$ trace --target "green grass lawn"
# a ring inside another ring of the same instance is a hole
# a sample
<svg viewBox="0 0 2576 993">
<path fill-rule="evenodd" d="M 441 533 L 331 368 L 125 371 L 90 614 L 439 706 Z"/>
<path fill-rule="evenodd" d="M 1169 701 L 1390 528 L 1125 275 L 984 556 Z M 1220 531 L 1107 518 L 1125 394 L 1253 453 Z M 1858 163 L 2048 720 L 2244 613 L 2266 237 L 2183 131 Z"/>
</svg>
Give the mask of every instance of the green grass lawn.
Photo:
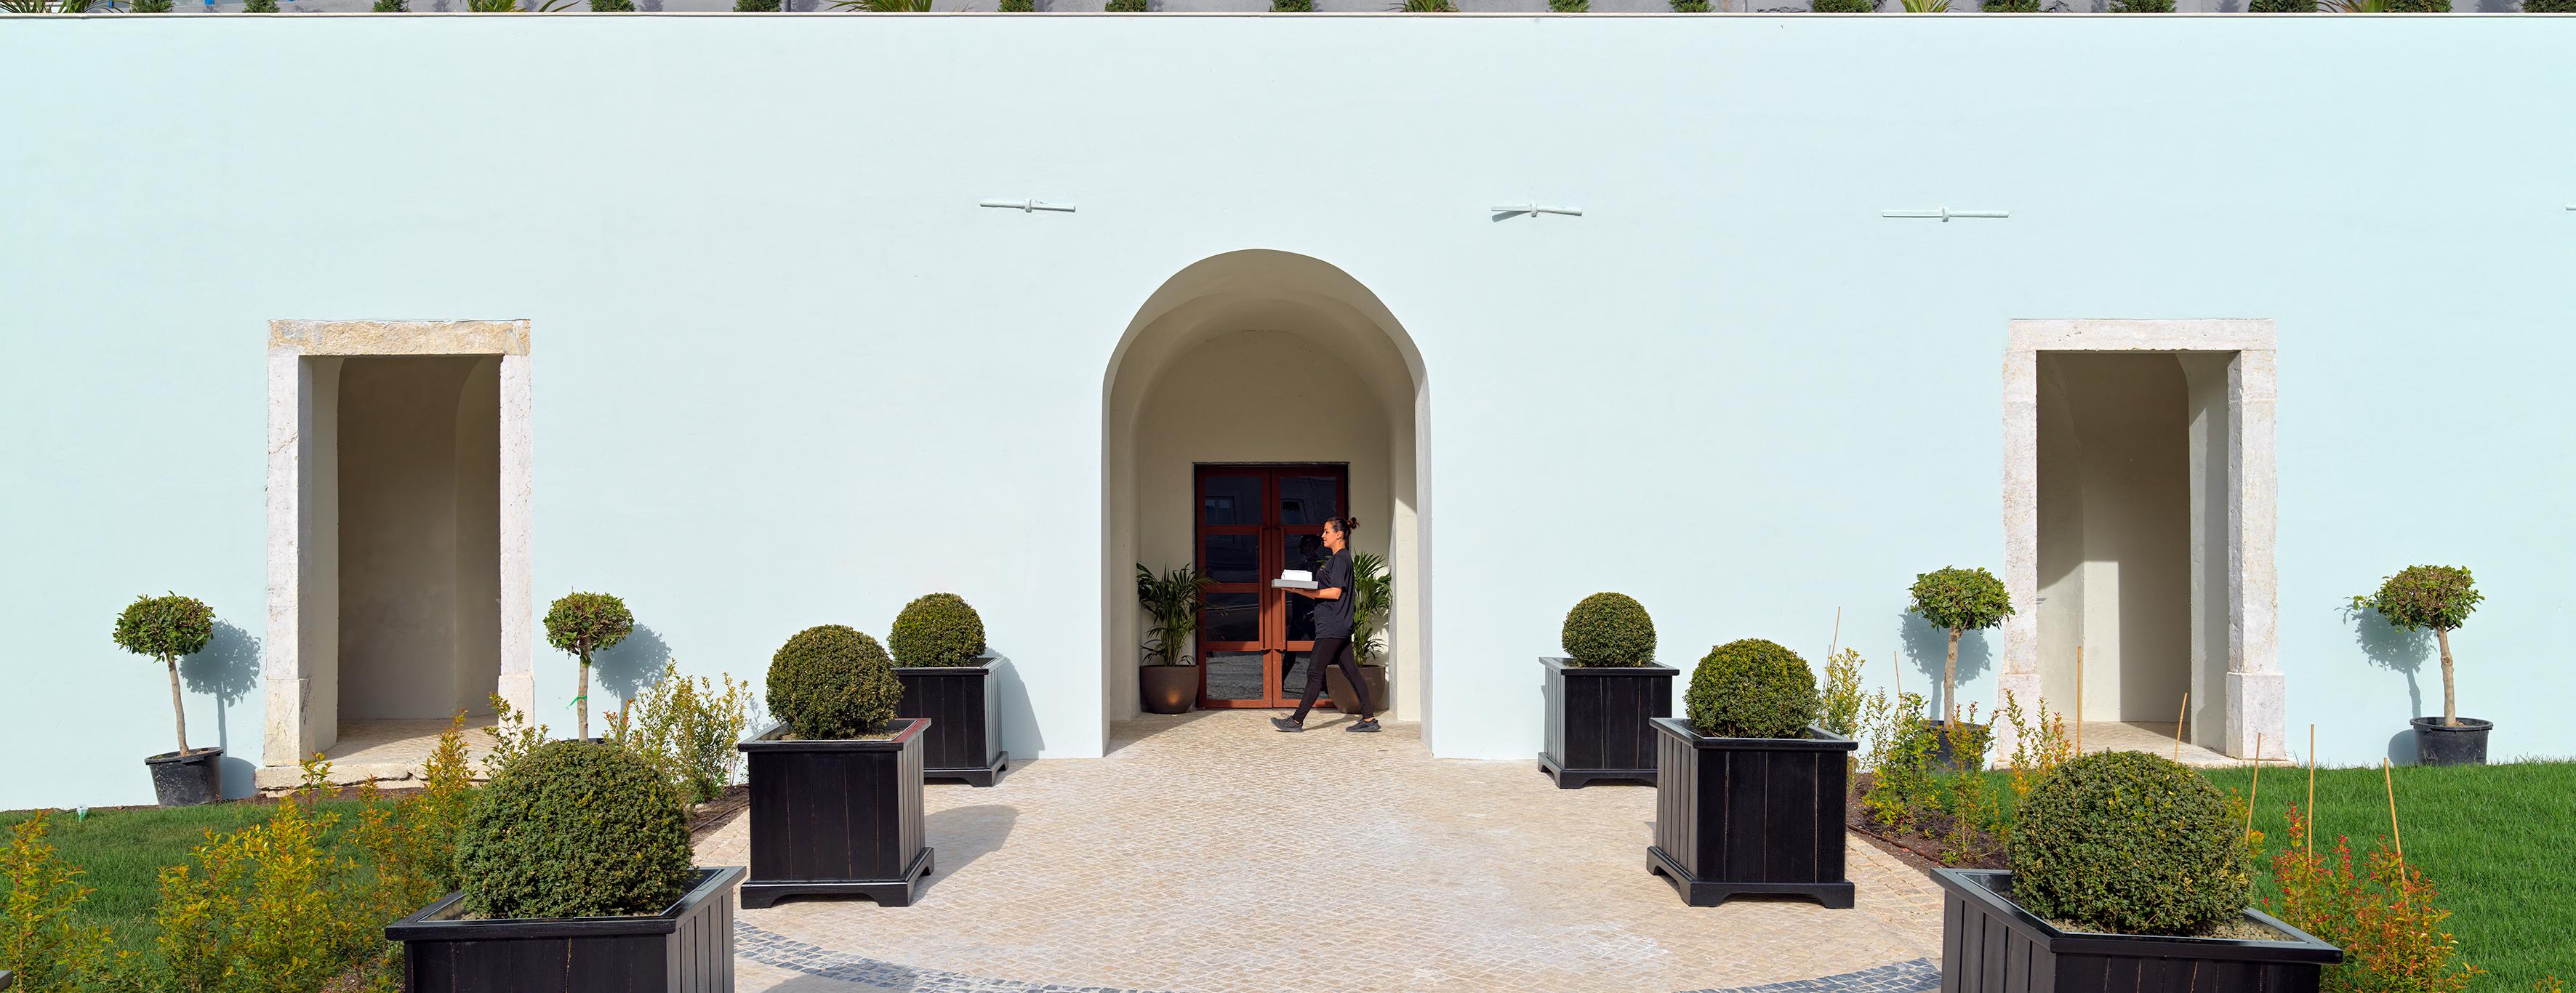
<svg viewBox="0 0 2576 993">
<path fill-rule="evenodd" d="M 2425 872 L 2434 884 L 2466 961 L 2488 971 L 2472 988 L 2501 993 L 2528 993 L 2544 974 L 2576 982 L 2576 763 L 2524 763 L 2483 767 L 2403 767 L 2393 770 L 2400 833 L 2407 862 Z M 2338 835 L 2348 837 L 2357 855 L 2389 834 L 2388 796 L 2381 769 L 2319 769 L 2315 777 L 2317 848 L 2327 850 Z M 2255 821 L 2269 851 L 2288 844 L 2287 804 L 2306 804 L 2307 770 L 2273 767 L 2262 770 Z M 2248 790 L 2254 778 L 2251 770 L 2207 770 L 2209 778 L 2223 789 Z M 2265 877 L 2257 883 L 2268 896 L 2278 894 L 2268 878 L 2269 854 L 2258 865 Z"/>
<path fill-rule="evenodd" d="M 186 808 L 94 811 L 81 820 L 68 811 L 50 816 L 48 838 L 59 858 L 86 871 L 79 882 L 94 889 L 83 905 L 81 916 L 89 923 L 113 927 L 119 948 L 148 950 L 156 933 L 153 923 L 161 867 L 187 863 L 190 850 L 204 841 L 207 828 L 223 834 L 269 820 L 272 805 L 265 802 L 233 802 Z M 355 819 L 356 801 L 324 801 L 323 809 L 341 812 L 341 820 L 328 839 L 342 857 L 359 857 L 355 850 L 336 844 Z M 9 828 L 33 815 L 26 811 L 0 812 L 0 829 Z"/>
</svg>

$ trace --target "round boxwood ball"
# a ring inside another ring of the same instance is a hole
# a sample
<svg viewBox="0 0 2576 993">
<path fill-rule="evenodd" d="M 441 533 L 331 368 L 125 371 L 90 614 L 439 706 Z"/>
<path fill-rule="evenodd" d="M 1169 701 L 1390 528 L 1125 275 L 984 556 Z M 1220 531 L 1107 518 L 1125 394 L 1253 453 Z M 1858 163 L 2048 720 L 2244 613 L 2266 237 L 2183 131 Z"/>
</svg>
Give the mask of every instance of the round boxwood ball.
<svg viewBox="0 0 2576 993">
<path fill-rule="evenodd" d="M 797 633 L 775 653 L 765 681 L 768 709 L 801 739 L 846 739 L 872 732 L 892 717 L 903 693 L 887 653 L 874 638 L 843 625 L 821 625 Z"/>
<path fill-rule="evenodd" d="M 2070 759 L 2039 783 L 2017 808 L 2009 849 L 2014 901 L 2040 916 L 2109 933 L 2191 935 L 2241 913 L 2251 902 L 2251 857 L 2219 791 L 2193 771 L 2167 758 L 2140 752 L 2106 752 Z"/>
<path fill-rule="evenodd" d="M 624 747 L 558 739 L 503 768 L 486 787 L 475 792 L 457 840 L 456 855 L 465 912 L 487 918 L 555 918 L 660 914 L 684 893 L 691 874 L 691 848 L 685 808 L 671 781 L 647 760 Z"/>
<path fill-rule="evenodd" d="M 1821 701 L 1811 669 L 1797 653 L 1766 639 L 1744 639 L 1713 647 L 1694 668 L 1686 696 L 1688 720 L 1702 735 L 1749 738 L 1803 738 L 1806 728 L 1821 715 Z"/>
<path fill-rule="evenodd" d="M 896 665 L 907 667 L 940 667 L 972 665 L 986 647 L 984 627 L 977 612 L 963 598 L 951 593 L 934 593 L 917 598 L 904 607 L 893 624 L 888 641 Z"/>
<path fill-rule="evenodd" d="M 1562 627 L 1561 648 L 1576 666 L 1588 667 L 1643 666 L 1653 661 L 1657 638 L 1651 618 L 1641 604 L 1622 593 L 1602 592 L 1586 597 L 1568 612 Z"/>
</svg>

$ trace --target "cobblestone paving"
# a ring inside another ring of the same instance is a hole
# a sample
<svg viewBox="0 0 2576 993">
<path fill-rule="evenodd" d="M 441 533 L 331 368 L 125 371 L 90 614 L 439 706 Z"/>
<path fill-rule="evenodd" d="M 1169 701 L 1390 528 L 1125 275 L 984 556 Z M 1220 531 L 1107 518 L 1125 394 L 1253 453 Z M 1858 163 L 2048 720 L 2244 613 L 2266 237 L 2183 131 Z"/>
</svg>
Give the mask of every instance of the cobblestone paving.
<svg viewBox="0 0 2576 993">
<path fill-rule="evenodd" d="M 801 900 L 739 914 L 739 988 L 794 993 L 887 989 L 966 993 L 1104 990 L 1266 991 L 1324 989 L 1911 993 L 1938 985 L 1939 891 L 1917 872 L 1857 840 L 1848 850 L 1859 906 L 1837 912 L 1799 901 L 1740 901 L 1717 908 L 1686 908 L 1668 884 L 1645 870 L 1654 791 L 1617 783 L 1559 792 L 1531 762 L 1433 760 L 1412 725 L 1389 723 L 1384 735 L 1343 734 L 1339 715 L 1320 714 L 1303 736 L 1271 733 L 1263 710 L 1152 717 L 1119 725 L 1107 759 L 1040 761 L 1013 770 L 992 790 L 938 783 L 927 787 L 928 831 L 939 869 L 912 908 L 882 908 L 864 900 Z M 747 864 L 748 823 L 740 818 L 701 844 L 700 864 Z"/>
</svg>

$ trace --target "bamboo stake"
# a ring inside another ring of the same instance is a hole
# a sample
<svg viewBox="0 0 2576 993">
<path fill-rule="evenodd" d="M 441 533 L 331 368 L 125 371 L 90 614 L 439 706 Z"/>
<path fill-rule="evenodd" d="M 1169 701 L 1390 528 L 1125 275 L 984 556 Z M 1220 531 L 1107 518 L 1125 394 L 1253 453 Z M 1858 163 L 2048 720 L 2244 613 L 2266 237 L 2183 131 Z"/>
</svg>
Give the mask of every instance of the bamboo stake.
<svg viewBox="0 0 2576 993">
<path fill-rule="evenodd" d="M 1891 664 L 1894 672 L 1899 705 L 1903 696 L 1902 683 L 1902 670 L 1898 652 L 1891 651 Z"/>
<path fill-rule="evenodd" d="M 2389 760 L 2383 757 L 2383 772 L 2387 793 L 2391 818 L 2392 838 L 2396 857 L 2401 867 L 2404 863 L 2402 840 L 2402 833 L 2398 826 L 2397 809 L 2393 785 L 2393 771 Z"/>
<path fill-rule="evenodd" d="M 2259 797 L 2259 777 L 2263 739 L 2263 735 L 2258 732 L 2252 775 L 2252 780 L 2249 788 L 2248 807 L 2245 832 L 2247 841 L 2250 845 L 2255 808 Z"/>
<path fill-rule="evenodd" d="M 2309 731 L 2309 750 L 2307 804 L 2306 811 L 2310 821 L 2308 828 L 2306 841 L 2307 855 L 2313 857 L 2313 841 L 2317 830 L 2314 794 L 2316 764 L 2315 737 L 2315 726 L 2312 722 Z"/>
<path fill-rule="evenodd" d="M 1843 609 L 1837 606 L 1832 639 L 1829 643 L 1829 649 L 1826 657 L 1830 661 L 1833 657 L 1838 647 L 1839 627 L 1840 618 Z"/>
<path fill-rule="evenodd" d="M 2075 754 L 2080 757 L 2083 753 L 2082 744 L 2082 725 L 2084 721 L 2083 696 L 2084 691 L 2082 647 L 2079 643 L 2075 651 L 2075 667 L 2077 684 L 2076 691 L 2076 712 L 2074 716 L 2075 730 Z"/>
<path fill-rule="evenodd" d="M 2174 761 L 2179 762 L 2182 743 L 2183 722 L 2188 710 L 2189 694 L 2187 690 L 2183 697 L 2182 704 L 2177 716 L 2177 725 L 2175 735 Z"/>
</svg>

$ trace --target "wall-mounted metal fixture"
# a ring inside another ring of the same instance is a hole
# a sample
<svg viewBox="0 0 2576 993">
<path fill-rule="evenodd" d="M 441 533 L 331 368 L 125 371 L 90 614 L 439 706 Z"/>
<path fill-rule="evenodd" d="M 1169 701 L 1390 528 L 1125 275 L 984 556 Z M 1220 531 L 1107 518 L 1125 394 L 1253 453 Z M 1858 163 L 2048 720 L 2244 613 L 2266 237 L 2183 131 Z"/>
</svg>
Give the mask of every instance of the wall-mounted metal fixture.
<svg viewBox="0 0 2576 993">
<path fill-rule="evenodd" d="M 2001 219 L 2009 217 L 2009 211 L 1952 211 L 1944 207 L 1928 211 L 1883 211 L 1882 217 L 1889 218 L 1937 219 L 1946 222 L 1954 218 L 1970 218 Z"/>
<path fill-rule="evenodd" d="M 1580 217 L 1584 212 L 1578 208 L 1547 206 L 1531 203 L 1531 204 L 1496 206 L 1489 209 L 1497 215 L 1524 215 L 1534 217 L 1544 214 Z"/>
<path fill-rule="evenodd" d="M 1067 204 L 1062 205 L 1045 203 L 1034 200 L 1007 201 L 1003 200 L 985 200 L 979 202 L 979 207 L 992 208 L 1017 209 L 1025 213 L 1041 211 L 1074 213 L 1077 207 Z"/>
</svg>

